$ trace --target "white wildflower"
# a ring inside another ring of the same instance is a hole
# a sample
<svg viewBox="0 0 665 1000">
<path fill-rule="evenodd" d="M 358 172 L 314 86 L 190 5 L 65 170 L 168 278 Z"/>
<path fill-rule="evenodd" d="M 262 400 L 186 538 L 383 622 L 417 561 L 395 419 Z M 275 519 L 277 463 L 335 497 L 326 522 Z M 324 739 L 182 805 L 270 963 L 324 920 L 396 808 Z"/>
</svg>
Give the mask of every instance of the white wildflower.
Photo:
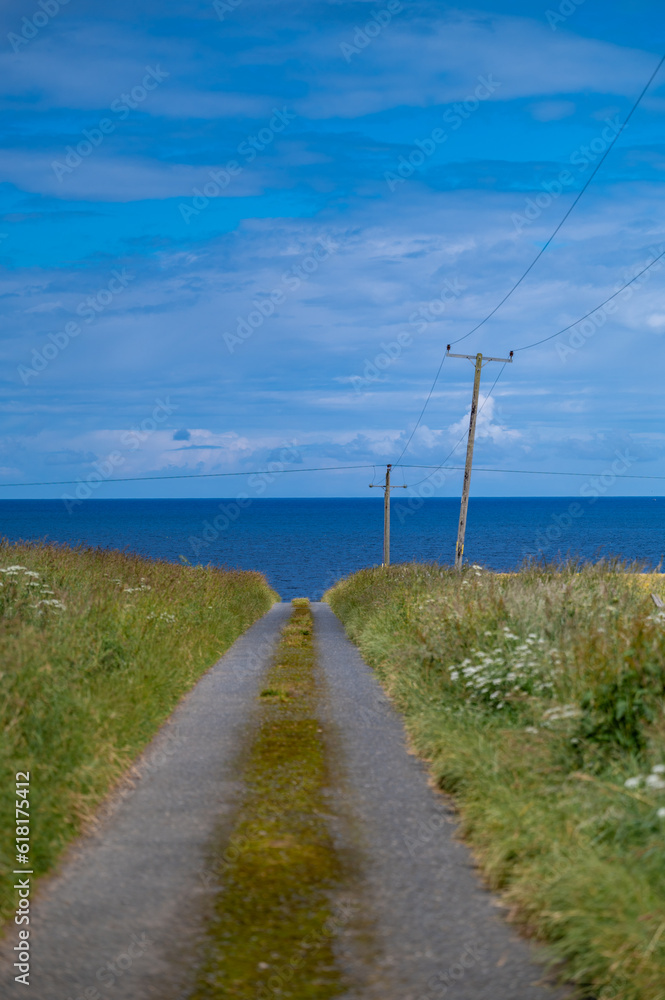
<svg viewBox="0 0 665 1000">
<path fill-rule="evenodd" d="M 665 789 L 665 780 L 662 779 L 659 774 L 651 774 L 646 777 L 645 782 L 646 786 L 653 790 L 661 790 Z"/>
<path fill-rule="evenodd" d="M 658 809 L 656 814 L 659 819 L 665 819 L 665 807 L 662 807 Z"/>
<path fill-rule="evenodd" d="M 624 785 L 627 789 L 636 789 L 642 786 L 644 778 L 640 775 L 632 777 L 625 780 Z"/>
<path fill-rule="evenodd" d="M 543 719 L 549 721 L 559 721 L 578 717 L 582 714 L 580 709 L 574 705 L 564 705 L 555 707 L 544 712 Z"/>
<path fill-rule="evenodd" d="M 659 764 L 652 767 L 652 773 L 655 774 L 665 774 L 665 765 L 661 764 Z"/>
</svg>

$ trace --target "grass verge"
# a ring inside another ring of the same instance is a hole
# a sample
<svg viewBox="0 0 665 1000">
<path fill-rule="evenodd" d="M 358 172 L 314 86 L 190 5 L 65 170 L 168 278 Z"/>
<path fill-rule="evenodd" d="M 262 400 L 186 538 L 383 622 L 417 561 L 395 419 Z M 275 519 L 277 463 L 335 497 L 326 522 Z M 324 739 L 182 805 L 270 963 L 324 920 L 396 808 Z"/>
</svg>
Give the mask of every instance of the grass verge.
<svg viewBox="0 0 665 1000">
<path fill-rule="evenodd" d="M 434 565 L 409 565 L 363 571 L 336 585 L 325 597 L 402 712 L 415 749 L 428 760 L 440 787 L 456 796 L 464 831 L 492 888 L 502 890 L 513 920 L 548 943 L 566 978 L 578 984 L 579 994 L 609 1000 L 664 1000 L 665 991 L 665 615 L 656 611 L 641 578 L 618 565 L 600 564 L 595 566 L 533 567 L 513 575 L 495 575 L 470 566 L 461 575 Z M 663 588 L 662 578 L 649 589 Z"/>
<path fill-rule="evenodd" d="M 0 543 L 0 725 L 3 735 L 0 747 L 0 923 L 14 911 L 15 836 L 14 773 L 30 771 L 30 866 L 38 876 L 50 870 L 67 843 L 79 833 L 113 785 L 200 676 L 277 598 L 261 575 L 151 561 L 118 552 L 44 545 Z"/>
<path fill-rule="evenodd" d="M 336 963 L 332 943 L 336 933 L 347 918 L 343 909 L 332 905 L 345 877 L 324 818 L 325 802 L 322 794 L 328 782 L 325 749 L 321 728 L 316 716 L 317 695 L 314 671 L 313 624 L 308 600 L 295 600 L 292 616 L 283 630 L 275 661 L 265 678 L 259 701 L 259 728 L 245 770 L 246 795 L 216 874 L 224 874 L 214 917 L 209 928 L 208 950 L 192 1000 L 212 1000 L 221 996 L 243 1000 L 272 997 L 325 1000 L 341 994 L 346 988 Z"/>
</svg>

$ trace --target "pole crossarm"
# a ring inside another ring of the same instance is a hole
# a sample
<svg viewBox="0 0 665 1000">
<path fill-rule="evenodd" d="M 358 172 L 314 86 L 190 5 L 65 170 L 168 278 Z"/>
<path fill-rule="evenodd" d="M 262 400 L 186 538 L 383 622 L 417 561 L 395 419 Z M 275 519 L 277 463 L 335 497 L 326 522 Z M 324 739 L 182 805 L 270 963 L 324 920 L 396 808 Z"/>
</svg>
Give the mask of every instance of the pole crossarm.
<svg viewBox="0 0 665 1000">
<path fill-rule="evenodd" d="M 499 358 L 483 356 L 483 362 L 488 362 L 513 363 L 513 351 L 511 351 L 509 358 Z M 475 362 L 478 355 L 468 355 L 452 353 L 450 351 L 450 345 L 448 345 L 447 356 L 453 358 L 458 358 L 467 359 Z"/>
</svg>

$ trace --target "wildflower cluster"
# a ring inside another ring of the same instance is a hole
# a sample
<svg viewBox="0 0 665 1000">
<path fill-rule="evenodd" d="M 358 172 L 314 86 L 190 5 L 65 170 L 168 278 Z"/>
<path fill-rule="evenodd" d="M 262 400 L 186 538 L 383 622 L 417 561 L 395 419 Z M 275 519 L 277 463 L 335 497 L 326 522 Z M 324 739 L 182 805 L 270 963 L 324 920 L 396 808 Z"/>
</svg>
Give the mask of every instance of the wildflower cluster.
<svg viewBox="0 0 665 1000">
<path fill-rule="evenodd" d="M 629 789 L 636 789 L 644 787 L 645 789 L 655 791 L 661 791 L 665 790 L 665 765 L 655 765 L 652 769 L 651 773 L 647 775 L 639 775 L 626 779 L 624 786 Z"/>
<path fill-rule="evenodd" d="M 23 609 L 31 609 L 42 615 L 45 611 L 51 610 L 59 612 L 66 610 L 65 604 L 56 598 L 54 592 L 44 583 L 40 582 L 40 573 L 20 565 L 11 565 L 0 569 L 1 606 L 4 614 L 16 615 Z"/>
<path fill-rule="evenodd" d="M 665 765 L 660 764 L 652 767 L 651 773 L 646 775 L 636 775 L 625 780 L 624 785 L 627 789 L 632 790 L 642 789 L 646 791 L 657 792 L 665 791 Z M 665 820 L 665 807 L 659 807 L 656 812 L 656 816 L 660 819 Z"/>
<path fill-rule="evenodd" d="M 152 612 L 148 613 L 146 620 L 150 621 L 163 622 L 170 624 L 175 623 L 176 619 L 175 615 L 164 611 L 159 614 Z"/>
<path fill-rule="evenodd" d="M 459 664 L 448 667 L 450 680 L 464 688 L 470 700 L 499 710 L 512 701 L 523 700 L 525 696 L 550 696 L 553 692 L 552 674 L 554 664 L 558 657 L 557 651 L 545 649 L 545 640 L 531 632 L 522 643 L 509 627 L 505 626 L 502 631 L 500 642 L 488 651 L 479 649 Z"/>
<path fill-rule="evenodd" d="M 564 722 L 571 719 L 578 719 L 582 714 L 581 709 L 572 703 L 567 705 L 557 706 L 548 710 L 543 713 L 543 725 L 550 726 L 554 723 L 560 722 Z"/>
<path fill-rule="evenodd" d="M 113 578 L 105 574 L 109 578 L 110 582 L 118 585 L 123 588 L 123 593 L 130 594 L 145 591 L 149 591 L 153 588 L 145 582 L 145 577 L 141 577 L 139 585 L 135 586 L 131 586 L 127 584 L 120 578 Z"/>
</svg>

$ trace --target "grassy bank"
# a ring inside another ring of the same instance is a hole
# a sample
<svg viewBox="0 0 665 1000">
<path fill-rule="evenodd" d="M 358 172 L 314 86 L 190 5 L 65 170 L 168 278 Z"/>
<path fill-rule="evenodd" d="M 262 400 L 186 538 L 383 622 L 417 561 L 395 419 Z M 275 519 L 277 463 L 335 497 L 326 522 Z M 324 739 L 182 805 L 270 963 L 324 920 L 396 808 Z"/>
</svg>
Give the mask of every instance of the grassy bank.
<svg viewBox="0 0 665 1000">
<path fill-rule="evenodd" d="M 192 685 L 251 623 L 268 610 L 276 598 L 261 575 L 150 561 L 117 552 L 34 545 L 0 544 L 0 725 L 2 729 L 0 803 L 0 921 L 16 907 L 10 872 L 15 868 L 13 775 L 19 771 L 30 771 L 30 808 L 31 866 L 38 875 L 50 870 L 65 845 L 77 834 L 110 789 Z"/>
<path fill-rule="evenodd" d="M 456 796 L 464 831 L 491 886 L 503 892 L 513 920 L 548 943 L 584 996 L 630 1000 L 664 1000 L 665 987 L 665 615 L 656 613 L 648 591 L 663 586 L 605 565 L 572 568 L 532 568 L 515 575 L 498 576 L 470 567 L 460 575 L 436 566 L 409 565 L 361 572 L 335 586 L 325 597 L 404 714 L 416 750 L 428 759 L 441 787 Z"/>
</svg>

